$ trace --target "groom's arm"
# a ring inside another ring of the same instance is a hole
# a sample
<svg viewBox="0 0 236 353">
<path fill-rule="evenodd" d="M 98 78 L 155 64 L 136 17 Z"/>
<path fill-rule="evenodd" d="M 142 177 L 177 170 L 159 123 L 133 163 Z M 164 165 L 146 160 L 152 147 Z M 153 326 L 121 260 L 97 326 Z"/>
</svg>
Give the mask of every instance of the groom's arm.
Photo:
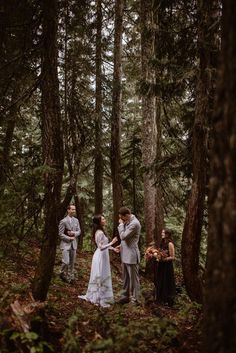
<svg viewBox="0 0 236 353">
<path fill-rule="evenodd" d="M 137 227 L 135 223 L 129 225 L 127 229 L 125 229 L 125 226 L 123 223 L 119 224 L 118 229 L 118 230 L 120 237 L 121 240 L 126 240 L 130 238 L 137 233 Z"/>
<path fill-rule="evenodd" d="M 77 219 L 76 231 L 74 231 L 74 236 L 77 237 L 81 234 L 81 230 L 80 225 L 78 220 Z"/>
<path fill-rule="evenodd" d="M 59 235 L 60 239 L 64 241 L 69 243 L 70 242 L 74 239 L 73 238 L 65 234 L 64 233 L 66 228 L 63 220 L 61 220 L 59 224 Z"/>
</svg>

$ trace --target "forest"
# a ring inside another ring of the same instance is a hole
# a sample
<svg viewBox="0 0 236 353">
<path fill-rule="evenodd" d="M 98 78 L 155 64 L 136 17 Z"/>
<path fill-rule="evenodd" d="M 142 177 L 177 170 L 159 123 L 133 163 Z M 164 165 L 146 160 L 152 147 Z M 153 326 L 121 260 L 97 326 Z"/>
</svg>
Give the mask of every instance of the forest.
<svg viewBox="0 0 236 353">
<path fill-rule="evenodd" d="M 234 353 L 236 345 L 236 61 L 236 1 L 230 0 L 0 0 L 0 353 L 163 353 Z M 139 275 L 140 283 L 140 300 L 136 306 L 131 302 L 120 305 L 119 299 L 124 283 L 124 262 L 119 251 L 109 251 L 114 303 L 107 308 L 81 300 L 77 296 L 85 293 L 89 282 L 91 265 L 97 247 L 92 238 L 94 215 L 103 215 L 107 222 L 104 233 L 110 240 L 118 236 L 118 243 L 125 242 L 118 230 L 120 211 L 125 205 L 139 219 L 141 230 L 138 246 L 140 253 Z M 160 249 L 163 229 L 170 230 L 175 253 L 169 252 L 174 271 L 176 291 L 173 306 L 158 302 L 156 295 L 156 270 L 161 269 L 161 261 L 145 256 L 150 246 Z M 73 238 L 77 247 L 73 281 L 66 280 L 60 273 L 63 253 L 59 224 L 70 211 L 69 205 L 75 206 L 79 227 L 78 238 Z"/>
</svg>

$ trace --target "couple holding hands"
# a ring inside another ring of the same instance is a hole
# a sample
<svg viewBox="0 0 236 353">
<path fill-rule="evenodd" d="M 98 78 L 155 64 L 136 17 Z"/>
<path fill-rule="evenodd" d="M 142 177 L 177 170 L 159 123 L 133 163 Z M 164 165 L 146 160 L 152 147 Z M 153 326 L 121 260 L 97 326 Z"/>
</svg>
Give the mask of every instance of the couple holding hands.
<svg viewBox="0 0 236 353">
<path fill-rule="evenodd" d="M 97 248 L 93 256 L 89 282 L 86 294 L 77 296 L 80 298 L 102 307 L 108 307 L 114 302 L 110 264 L 109 251 L 110 250 L 120 253 L 122 266 L 123 288 L 122 295 L 118 302 L 122 304 L 130 302 L 134 304 L 138 303 L 140 289 L 139 278 L 139 270 L 140 254 L 138 246 L 141 226 L 138 220 L 130 211 L 127 207 L 121 207 L 119 211 L 119 223 L 118 230 L 121 243 L 115 247 L 111 246 L 118 242 L 118 237 L 113 238 L 110 243 L 104 229 L 106 221 L 103 215 L 95 215 L 93 219 L 93 238 L 96 244 Z"/>
<path fill-rule="evenodd" d="M 112 246 L 119 240 L 116 236 L 110 243 L 104 229 L 106 221 L 103 215 L 95 215 L 93 218 L 93 238 L 97 248 L 93 256 L 89 282 L 86 294 L 77 297 L 103 307 L 108 307 L 114 302 L 109 254 L 109 250 L 120 253 L 121 259 L 122 269 L 123 289 L 121 297 L 118 302 L 122 304 L 130 302 L 134 304 L 138 303 L 140 290 L 139 277 L 139 272 L 140 254 L 138 245 L 141 226 L 138 220 L 130 211 L 127 207 L 121 207 L 119 211 L 119 223 L 118 230 L 121 243 L 115 247 Z M 166 252 L 167 255 L 160 261 L 155 263 L 154 272 L 154 281 L 156 289 L 155 299 L 158 302 L 168 303 L 172 307 L 175 295 L 175 281 L 174 276 L 173 261 L 175 257 L 175 251 L 173 242 L 171 238 L 171 231 L 165 228 L 162 232 L 162 239 L 159 250 Z M 77 245 L 77 238 L 81 232 L 78 219 L 74 217 L 76 210 L 74 205 L 69 205 L 67 209 L 67 216 L 59 223 L 59 235 L 61 239 L 60 247 L 62 251 L 62 264 L 60 276 L 62 280 L 67 282 L 72 283 L 74 278 L 74 267 Z M 153 247 L 146 249 L 147 255 Z"/>
</svg>

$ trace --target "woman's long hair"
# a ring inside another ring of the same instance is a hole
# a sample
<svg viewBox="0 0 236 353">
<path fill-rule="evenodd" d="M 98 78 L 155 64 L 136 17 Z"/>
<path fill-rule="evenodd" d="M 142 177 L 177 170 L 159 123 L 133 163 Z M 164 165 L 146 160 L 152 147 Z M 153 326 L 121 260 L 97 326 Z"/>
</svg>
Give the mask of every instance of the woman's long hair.
<svg viewBox="0 0 236 353">
<path fill-rule="evenodd" d="M 98 215 L 94 215 L 93 219 L 93 223 L 92 238 L 95 243 L 95 234 L 97 230 L 101 230 L 105 233 L 103 226 L 101 224 L 101 218 L 104 216 L 100 214 L 96 214 Z"/>
<path fill-rule="evenodd" d="M 161 241 L 161 246 L 168 244 L 170 242 L 174 243 L 173 242 L 172 237 L 172 231 L 169 229 L 164 229 L 165 233 L 165 238 L 162 238 Z"/>
</svg>

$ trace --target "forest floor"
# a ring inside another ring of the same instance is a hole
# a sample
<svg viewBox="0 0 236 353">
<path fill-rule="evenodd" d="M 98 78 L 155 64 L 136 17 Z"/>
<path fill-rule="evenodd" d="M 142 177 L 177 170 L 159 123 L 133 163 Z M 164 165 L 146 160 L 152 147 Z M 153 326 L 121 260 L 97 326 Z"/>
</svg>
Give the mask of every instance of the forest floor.
<svg viewBox="0 0 236 353">
<path fill-rule="evenodd" d="M 59 274 L 61 255 L 58 250 L 53 277 L 47 299 L 43 308 L 33 302 L 31 291 L 31 285 L 40 249 L 31 245 L 28 252 L 19 252 L 0 259 L 0 353 L 28 352 L 33 353 L 40 352 L 91 353 L 95 352 L 104 353 L 153 353 L 157 352 L 174 353 L 199 353 L 201 344 L 200 333 L 201 309 L 198 305 L 190 302 L 184 293 L 178 293 L 176 303 L 172 308 L 158 305 L 153 301 L 153 283 L 141 272 L 141 284 L 142 296 L 140 306 L 125 305 L 115 304 L 109 308 L 100 308 L 77 298 L 79 294 L 85 294 L 89 278 L 92 255 L 92 251 L 78 251 L 77 258 L 75 283 L 69 284 L 62 282 L 58 275 Z M 120 291 L 122 286 L 119 254 L 111 253 L 111 263 L 115 301 L 119 298 Z M 27 328 L 29 323 L 29 333 Z M 23 333 L 25 323 L 26 327 Z"/>
</svg>

